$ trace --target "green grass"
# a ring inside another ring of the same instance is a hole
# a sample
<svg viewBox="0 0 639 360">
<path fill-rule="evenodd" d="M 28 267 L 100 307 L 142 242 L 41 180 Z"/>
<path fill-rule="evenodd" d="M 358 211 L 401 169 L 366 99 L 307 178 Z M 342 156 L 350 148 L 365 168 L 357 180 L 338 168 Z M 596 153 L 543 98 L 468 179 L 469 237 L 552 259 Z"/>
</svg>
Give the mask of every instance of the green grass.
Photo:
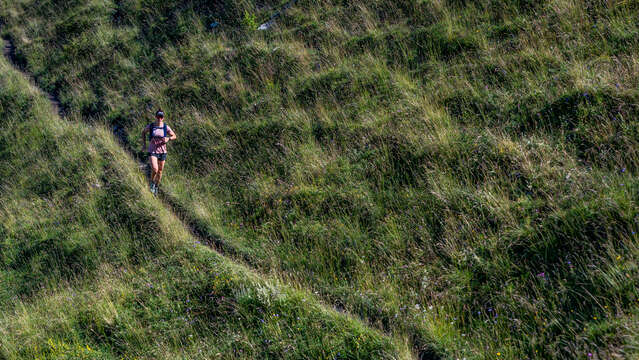
<svg viewBox="0 0 639 360">
<path fill-rule="evenodd" d="M 266 32 L 255 32 L 246 25 L 269 16 L 275 3 L 228 2 L 218 8 L 202 1 L 143 1 L 139 0 L 67 2 L 21 0 L 0 4 L 4 32 L 17 46 L 17 57 L 41 87 L 58 95 L 72 121 L 127 128 L 132 149 L 140 148 L 138 135 L 157 107 L 163 107 L 180 139 L 171 146 L 165 186 L 168 198 L 204 231 L 221 238 L 255 271 L 299 289 L 317 294 L 323 301 L 352 314 L 425 358 L 588 358 L 632 358 L 638 356 L 639 283 L 638 250 L 639 91 L 638 26 L 639 6 L 636 1 L 383 1 L 349 2 L 302 0 Z M 14 187 L 35 194 L 64 193 L 64 182 L 78 174 L 71 160 L 58 171 L 33 175 Z M 73 278 L 77 272 L 101 268 L 82 256 L 90 250 L 46 247 L 60 270 L 50 279 Z M 136 207 L 124 213 L 101 208 L 107 221 L 144 235 L 147 222 Z M 114 242 L 134 253 L 147 244 L 133 236 L 113 235 Z M 24 239 L 46 239 L 35 230 L 25 230 Z M 142 189 L 113 191 L 127 199 Z M 110 263 L 127 260 L 126 252 L 111 255 Z M 96 166 L 105 159 L 96 156 L 82 162 Z M 208 22 L 221 21 L 220 30 L 207 30 Z M 77 243 L 101 236 L 82 234 Z M 32 214 L 27 218 L 53 218 L 59 216 Z"/>
<path fill-rule="evenodd" d="M 1 59 L 0 64 L 0 157 L 2 161 L 0 206 L 1 224 L 0 263 L 0 359 L 143 359 L 159 359 L 350 358 L 405 358 L 390 338 L 368 328 L 359 321 L 326 308 L 306 292 L 289 288 L 274 279 L 265 279 L 217 254 L 191 236 L 179 221 L 147 192 L 144 181 L 136 166 L 105 129 L 63 120 L 52 114 L 47 98 L 31 88 L 26 79 Z"/>
</svg>

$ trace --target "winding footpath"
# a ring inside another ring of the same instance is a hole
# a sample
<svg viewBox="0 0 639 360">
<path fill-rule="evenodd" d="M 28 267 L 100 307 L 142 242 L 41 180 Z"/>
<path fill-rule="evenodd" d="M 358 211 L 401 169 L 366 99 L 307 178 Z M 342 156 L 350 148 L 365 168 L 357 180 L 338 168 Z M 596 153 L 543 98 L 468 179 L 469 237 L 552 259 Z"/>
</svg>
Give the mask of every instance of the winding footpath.
<svg viewBox="0 0 639 360">
<path fill-rule="evenodd" d="M 221 255 L 248 268 L 252 271 L 266 277 L 270 277 L 261 270 L 256 259 L 236 248 L 227 240 L 211 231 L 208 226 L 194 216 L 190 215 L 186 209 L 170 194 L 161 190 L 158 198 L 159 202 L 182 223 L 183 227 L 188 230 L 193 238 L 208 246 Z M 41 93 L 47 97 L 54 113 L 58 114 L 62 119 L 68 114 L 57 96 L 42 89 L 37 83 L 36 78 L 22 66 L 16 53 L 16 48 L 10 40 L 3 38 L 3 54 L 14 68 L 31 82 L 35 88 L 39 89 Z M 122 127 L 117 127 L 112 130 L 114 136 L 125 151 L 138 166 L 140 172 L 149 174 L 149 167 L 147 163 L 142 161 L 127 141 L 128 136 Z M 355 314 L 347 312 L 339 302 L 332 302 L 321 296 L 315 295 L 320 303 L 338 313 L 355 318 L 370 327 L 366 320 Z M 438 359 L 437 355 L 428 353 L 419 353 L 418 359 Z M 384 334 L 391 337 L 394 335 L 386 330 L 371 326 Z M 289 8 L 296 0 L 284 7 L 283 11 Z M 280 16 L 279 11 L 271 20 Z"/>
</svg>

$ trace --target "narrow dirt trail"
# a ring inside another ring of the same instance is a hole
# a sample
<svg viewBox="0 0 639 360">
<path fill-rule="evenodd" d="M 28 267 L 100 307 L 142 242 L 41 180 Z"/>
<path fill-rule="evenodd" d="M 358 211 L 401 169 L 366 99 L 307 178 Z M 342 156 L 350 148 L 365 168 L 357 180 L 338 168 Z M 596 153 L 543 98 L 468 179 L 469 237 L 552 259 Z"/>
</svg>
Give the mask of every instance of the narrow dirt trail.
<svg viewBox="0 0 639 360">
<path fill-rule="evenodd" d="M 175 198 L 168 193 L 160 191 L 158 198 L 165 208 L 175 216 L 190 233 L 193 238 L 208 246 L 221 255 L 236 263 L 243 265 L 255 273 L 268 277 L 259 267 L 256 259 L 247 254 L 242 252 L 222 237 L 214 233 L 204 224 L 194 216 L 189 215 L 187 210 L 183 208 Z M 57 96 L 46 91 L 39 86 L 34 76 L 24 69 L 16 55 L 16 49 L 12 42 L 3 38 L 3 54 L 14 68 L 24 76 L 44 95 L 48 98 L 54 112 L 58 114 L 61 118 L 65 118 L 67 114 Z M 113 129 L 113 134 L 123 148 L 138 165 L 139 171 L 148 175 L 150 170 L 148 164 L 142 161 L 131 145 L 126 142 L 127 136 L 123 128 L 118 127 Z M 369 324 L 366 319 L 345 310 L 342 304 L 328 301 L 322 296 L 316 296 L 320 303 L 336 312 L 359 320 L 368 327 L 375 329 L 392 338 L 392 333 Z M 421 354 L 416 358 L 423 359 L 439 359 L 436 355 L 428 353 L 425 355 Z M 309 295 L 313 292 L 308 289 Z"/>
</svg>

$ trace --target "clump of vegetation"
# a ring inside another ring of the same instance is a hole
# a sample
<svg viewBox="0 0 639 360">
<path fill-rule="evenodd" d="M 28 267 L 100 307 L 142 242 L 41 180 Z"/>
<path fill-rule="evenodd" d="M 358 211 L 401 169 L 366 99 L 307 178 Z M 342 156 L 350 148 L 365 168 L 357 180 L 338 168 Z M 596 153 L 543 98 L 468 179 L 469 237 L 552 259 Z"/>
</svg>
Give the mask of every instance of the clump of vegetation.
<svg viewBox="0 0 639 360">
<path fill-rule="evenodd" d="M 239 259 L 296 287 L 315 292 L 323 301 L 354 315 L 412 348 L 416 358 L 608 358 L 637 356 L 639 312 L 638 189 L 639 144 L 637 74 L 638 8 L 633 1 L 360 1 L 300 0 L 268 32 L 253 31 L 254 25 L 274 11 L 276 2 L 239 1 L 226 3 L 128 0 L 66 3 L 62 8 L 54 1 L 25 0 L 0 6 L 4 34 L 14 41 L 23 66 L 35 76 L 39 86 L 59 96 L 70 118 L 100 127 L 117 122 L 129 132 L 131 144 L 158 106 L 168 109 L 168 121 L 181 135 L 173 146 L 167 171 L 166 198 L 211 237 L 222 238 Z M 61 248 L 42 234 L 25 232 L 25 239 L 39 239 L 43 248 L 61 258 L 60 277 L 74 278 L 76 269 L 100 269 L 100 264 L 83 259 L 86 248 Z M 35 194 L 64 193 L 67 186 L 61 179 L 38 172 L 25 189 Z M 110 219 L 135 233 L 150 225 L 137 209 L 122 208 Z M 117 242 L 136 250 L 138 238 L 115 235 Z M 13 101 L 16 111 L 28 111 L 24 102 Z M 207 25 L 215 19 L 223 25 L 211 32 Z M 123 188 L 113 198 L 135 196 Z M 98 155 L 84 162 L 101 163 Z M 253 323 L 241 323 L 254 332 Z"/>
</svg>

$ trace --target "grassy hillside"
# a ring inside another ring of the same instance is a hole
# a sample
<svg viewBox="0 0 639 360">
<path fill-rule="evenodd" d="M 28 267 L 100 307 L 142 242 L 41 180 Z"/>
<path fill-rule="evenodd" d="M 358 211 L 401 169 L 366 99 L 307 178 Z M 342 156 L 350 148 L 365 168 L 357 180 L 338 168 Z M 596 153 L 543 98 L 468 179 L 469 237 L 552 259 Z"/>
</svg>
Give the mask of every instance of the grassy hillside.
<svg viewBox="0 0 639 360">
<path fill-rule="evenodd" d="M 397 358 L 404 357 L 390 339 L 354 320 L 322 306 L 310 295 L 264 279 L 222 257 L 189 235 L 180 222 L 149 194 L 137 167 L 119 147 L 107 131 L 78 122 L 64 121 L 53 115 L 46 97 L 32 89 L 23 77 L 0 58 L 0 219 L 0 359 L 242 359 Z"/>
<path fill-rule="evenodd" d="M 3 32 L 17 47 L 16 60 L 36 77 L 39 86 L 57 95 L 71 120 L 126 128 L 129 148 L 139 149 L 139 133 L 157 107 L 163 107 L 180 139 L 171 146 L 164 190 L 167 198 L 204 232 L 223 239 L 240 258 L 260 272 L 318 294 L 324 301 L 364 319 L 368 324 L 401 339 L 421 357 L 464 358 L 628 358 L 639 356 L 639 250 L 637 246 L 639 223 L 639 120 L 638 1 L 553 0 L 535 1 L 417 1 L 300 1 L 268 32 L 253 30 L 275 10 L 275 2 L 114 0 L 110 1 L 18 1 L 0 1 Z M 223 25 L 211 31 L 207 25 L 215 20 Z"/>
</svg>

